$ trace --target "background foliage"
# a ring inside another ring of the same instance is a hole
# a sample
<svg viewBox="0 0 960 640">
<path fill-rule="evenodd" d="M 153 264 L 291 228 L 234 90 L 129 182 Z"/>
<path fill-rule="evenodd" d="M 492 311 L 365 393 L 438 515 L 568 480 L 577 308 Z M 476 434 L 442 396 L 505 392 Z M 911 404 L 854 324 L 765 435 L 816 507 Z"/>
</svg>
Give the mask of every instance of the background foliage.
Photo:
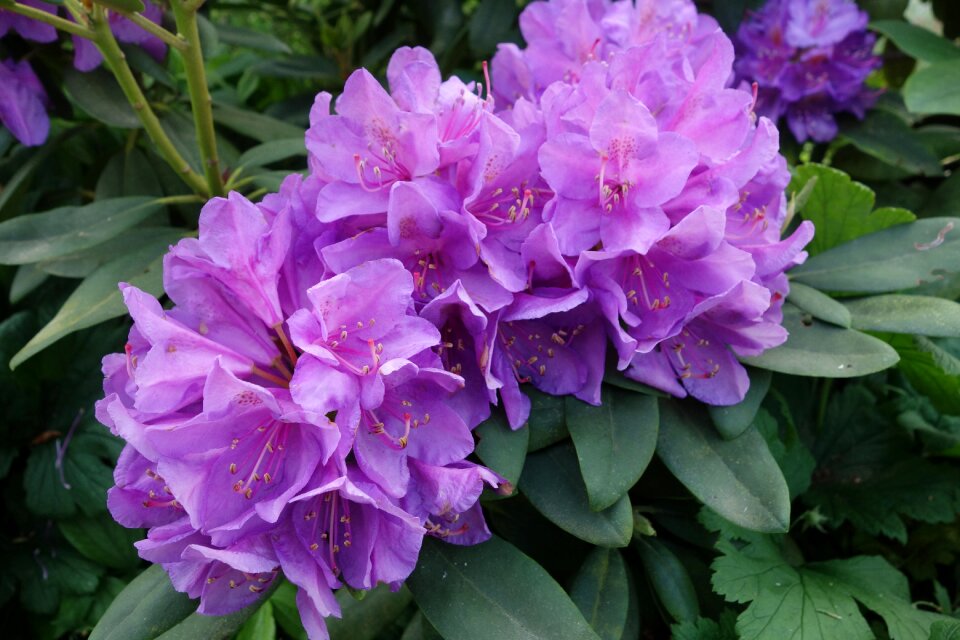
<svg viewBox="0 0 960 640">
<path fill-rule="evenodd" d="M 815 638 L 950 638 L 959 633 L 960 523 L 960 248 L 956 227 L 960 196 L 960 46 L 903 20 L 906 0 L 862 0 L 881 39 L 884 65 L 870 80 L 886 92 L 864 121 L 844 121 L 839 138 L 828 146 L 799 146 L 783 133 L 783 149 L 794 169 L 790 207 L 818 227 L 809 262 L 794 271 L 786 319 L 790 343 L 750 361 L 753 387 L 742 405 L 716 410 L 665 398 L 612 372 L 607 376 L 603 408 L 535 393 L 529 426 L 513 433 L 499 415 L 478 429 L 478 456 L 519 488 L 514 496 L 485 502 L 495 539 L 472 549 L 427 540 L 418 570 L 398 594 L 379 588 L 359 601 L 343 591 L 344 620 L 330 622 L 334 639 L 517 638 Z M 108 71 L 78 75 L 57 45 L 42 46 L 7 37 L 1 53 L 30 56 L 52 99 L 53 132 L 46 146 L 25 149 L 0 130 L 0 362 L 0 381 L 5 421 L 0 433 L 0 567 L 0 607 L 24 638 L 84 638 L 123 592 L 92 637 L 127 638 L 133 618 L 147 638 L 303 638 L 290 584 L 282 585 L 261 608 L 220 619 L 200 618 L 157 567 L 145 571 L 131 544 L 143 534 L 114 524 L 104 506 L 120 444 L 91 415 L 100 391 L 99 361 L 105 353 L 122 350 L 128 326 L 115 284 L 122 279 L 161 295 L 160 258 L 169 244 L 194 231 L 201 202 L 161 160 Z M 303 133 L 314 94 L 338 90 L 352 69 L 363 65 L 380 76 L 397 45 L 428 45 L 446 72 L 475 78 L 500 41 L 519 41 L 515 0 L 372 2 L 349 0 L 220 0 L 203 9 L 201 32 L 224 178 L 251 198 L 277 187 L 283 175 L 305 168 Z M 163 66 L 130 49 L 127 56 L 174 146 L 200 171 L 183 67 L 175 55 Z M 947 39 L 960 36 L 960 12 L 952 0 L 934 0 L 924 21 L 938 20 Z M 714 0 L 701 3 L 731 31 L 754 0 Z"/>
</svg>

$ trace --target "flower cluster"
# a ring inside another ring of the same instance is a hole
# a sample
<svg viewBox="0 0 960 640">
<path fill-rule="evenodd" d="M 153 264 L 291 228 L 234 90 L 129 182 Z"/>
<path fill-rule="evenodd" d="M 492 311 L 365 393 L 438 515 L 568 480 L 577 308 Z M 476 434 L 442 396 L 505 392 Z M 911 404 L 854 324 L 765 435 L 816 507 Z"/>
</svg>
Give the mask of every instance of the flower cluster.
<svg viewBox="0 0 960 640">
<path fill-rule="evenodd" d="M 49 133 L 50 124 L 46 109 L 48 99 L 44 88 L 27 60 L 0 59 L 0 121 L 23 145 L 36 146 L 44 143 Z M 166 46 L 160 39 L 134 24 L 120 14 L 111 12 L 108 18 L 114 37 L 120 42 L 139 46 L 156 59 L 161 61 L 166 54 Z M 0 38 L 12 31 L 24 39 L 40 43 L 49 43 L 57 40 L 56 28 L 48 24 L 4 9 L 0 5 Z M 78 71 L 87 72 L 99 67 L 103 60 L 99 51 L 89 39 L 73 35 L 74 66 Z M 161 9 L 149 0 L 145 0 L 143 15 L 159 25 L 162 17 Z M 53 14 L 57 13 L 57 7 L 41 0 L 20 0 L 20 4 Z"/>
<path fill-rule="evenodd" d="M 864 86 L 865 78 L 880 65 L 880 58 L 871 54 L 876 38 L 866 31 L 868 16 L 851 0 L 769 0 L 766 5 L 742 23 L 736 37 L 738 58 L 734 67 L 738 78 L 746 82 L 756 82 L 759 88 L 757 110 L 775 121 L 784 116 L 792 133 L 801 142 L 809 139 L 826 143 L 837 135 L 837 126 L 834 115 L 840 112 L 850 112 L 861 118 L 878 95 Z"/>
<path fill-rule="evenodd" d="M 788 286 L 783 270 L 803 260 L 813 227 L 804 222 L 788 240 L 779 240 L 786 215 L 783 191 L 789 178 L 772 122 L 752 114 L 754 95 L 728 87 L 734 47 L 711 19 L 698 16 L 689 0 L 646 3 L 558 0 L 528 6 L 521 19 L 527 49 L 504 45 L 493 62 L 496 89 L 443 76 L 429 51 L 419 48 L 398 49 L 387 68 L 389 91 L 362 68 L 349 76 L 341 96 L 317 95 L 306 136 L 309 175 L 288 177 L 279 192 L 255 204 L 236 194 L 209 202 L 201 213 L 199 238 L 184 240 L 165 257 L 164 284 L 173 308 L 128 285 L 121 287 L 134 323 L 125 352 L 104 359 L 106 398 L 98 404 L 98 418 L 128 442 L 108 499 L 112 512 L 123 525 L 151 527 L 139 553 L 165 566 L 177 588 L 201 599 L 201 612 L 217 615 L 259 598 L 280 571 L 297 586 L 300 612 L 312 637 L 325 637 L 323 617 L 339 612 L 331 591 L 343 585 L 365 590 L 382 581 L 398 587 L 414 567 L 424 534 L 471 545 L 489 536 L 477 501 L 484 485 L 498 486 L 502 479 L 467 460 L 475 445 L 470 431 L 500 402 L 513 429 L 524 425 L 531 407 L 522 385 L 599 404 L 608 341 L 626 375 L 679 396 L 691 395 L 714 405 L 741 401 L 750 383 L 736 355 L 756 354 L 785 340 L 780 308 Z"/>
</svg>

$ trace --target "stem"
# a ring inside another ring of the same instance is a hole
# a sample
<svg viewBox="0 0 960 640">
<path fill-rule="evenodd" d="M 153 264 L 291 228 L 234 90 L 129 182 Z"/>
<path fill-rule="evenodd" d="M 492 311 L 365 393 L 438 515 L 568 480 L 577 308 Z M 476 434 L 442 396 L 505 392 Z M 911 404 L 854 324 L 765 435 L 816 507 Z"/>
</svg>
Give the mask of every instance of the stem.
<svg viewBox="0 0 960 640">
<path fill-rule="evenodd" d="M 117 80 L 123 91 L 149 136 L 164 159 L 197 194 L 209 197 L 207 185 L 175 148 L 143 93 L 125 60 L 125 56 L 115 39 L 101 7 L 97 4 L 94 8 L 93 21 L 95 36 L 94 41 Z"/>
<path fill-rule="evenodd" d="M 212 100 L 209 92 L 202 53 L 196 10 L 186 8 L 189 3 L 173 0 L 172 7 L 179 35 L 185 39 L 187 46 L 182 52 L 191 104 L 200 152 L 210 196 L 222 196 L 224 192 L 220 169 L 212 112 Z"/>
<path fill-rule="evenodd" d="M 42 10 L 16 3 L 9 5 L 3 5 L 2 9 L 25 16 L 52 26 L 62 31 L 88 39 L 94 39 L 94 34 L 93 30 Z"/>
<path fill-rule="evenodd" d="M 187 42 L 181 37 L 172 33 L 161 26 L 153 22 L 144 16 L 138 13 L 121 13 L 124 17 L 151 34 L 159 38 L 171 47 L 180 51 L 185 51 L 188 47 Z"/>
</svg>

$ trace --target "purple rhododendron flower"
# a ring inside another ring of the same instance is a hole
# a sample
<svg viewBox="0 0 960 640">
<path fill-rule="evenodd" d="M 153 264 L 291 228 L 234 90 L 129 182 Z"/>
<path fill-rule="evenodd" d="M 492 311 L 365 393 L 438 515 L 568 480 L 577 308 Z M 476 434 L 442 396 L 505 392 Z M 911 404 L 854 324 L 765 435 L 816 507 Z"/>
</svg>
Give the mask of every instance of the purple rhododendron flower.
<svg viewBox="0 0 960 640">
<path fill-rule="evenodd" d="M 871 53 L 876 37 L 866 31 L 868 16 L 851 0 L 770 0 L 766 5 L 743 22 L 737 34 L 738 59 L 735 68 L 739 80 L 758 84 L 758 112 L 774 120 L 785 117 L 790 130 L 799 141 L 827 142 L 837 135 L 836 112 L 850 112 L 861 118 L 879 93 L 863 86 L 865 78 L 880 65 L 880 59 Z"/>
<path fill-rule="evenodd" d="M 58 37 L 55 27 L 35 19 L 8 11 L 0 7 L 0 38 L 10 31 L 14 31 L 24 39 L 44 43 L 55 41 Z M 40 0 L 20 0 L 21 4 L 53 14 L 57 11 L 56 7 Z"/>
<path fill-rule="evenodd" d="M 112 33 L 118 42 L 137 45 L 158 61 L 162 61 L 166 53 L 166 44 L 158 37 L 149 33 L 120 14 L 112 11 L 108 13 L 108 20 Z M 78 71 L 87 72 L 97 68 L 102 64 L 103 60 L 102 54 L 90 40 L 77 36 L 72 36 L 74 48 L 74 66 Z M 144 0 L 144 9 L 141 14 L 154 23 L 160 24 L 162 19 L 162 12 L 159 6 L 148 0 Z"/>
<path fill-rule="evenodd" d="M 47 96 L 41 83 L 27 61 L 0 60 L 0 122 L 25 146 L 36 146 L 44 143 L 49 133 L 50 123 L 46 110 Z"/>
</svg>

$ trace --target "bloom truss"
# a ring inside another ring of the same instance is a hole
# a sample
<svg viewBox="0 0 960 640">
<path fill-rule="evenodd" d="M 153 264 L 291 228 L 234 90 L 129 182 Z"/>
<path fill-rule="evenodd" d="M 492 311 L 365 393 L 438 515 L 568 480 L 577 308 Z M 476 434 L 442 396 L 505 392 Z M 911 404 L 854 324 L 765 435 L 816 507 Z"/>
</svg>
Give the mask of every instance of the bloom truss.
<svg viewBox="0 0 960 640">
<path fill-rule="evenodd" d="M 781 242 L 788 175 L 772 122 L 753 115 L 753 94 L 728 87 L 734 48 L 712 20 L 696 14 L 691 2 L 553 2 L 532 4 L 520 18 L 527 49 L 501 45 L 492 68 L 495 88 L 444 78 L 427 50 L 400 48 L 388 64 L 389 92 L 364 69 L 351 75 L 335 104 L 328 93 L 317 95 L 306 137 L 310 175 L 288 177 L 278 193 L 253 204 L 237 194 L 208 202 L 201 213 L 199 238 L 182 240 L 165 259 L 164 284 L 172 309 L 133 287 L 121 286 L 134 323 L 125 352 L 104 359 L 105 397 L 98 405 L 98 418 L 127 441 L 108 500 L 113 515 L 126 526 L 150 527 L 140 555 L 165 566 L 177 588 L 201 599 L 201 613 L 224 614 L 261 598 L 280 573 L 298 587 L 298 606 L 311 638 L 326 638 L 324 617 L 340 613 L 332 590 L 401 584 L 415 566 L 424 534 L 471 545 L 489 537 L 478 500 L 484 487 L 503 483 L 494 473 L 467 460 L 475 447 L 471 431 L 501 402 L 513 429 L 525 424 L 531 406 L 521 385 L 598 404 L 608 340 L 625 375 L 672 393 L 719 405 L 740 402 L 750 383 L 736 356 L 757 354 L 786 340 L 780 323 L 786 268 L 803 260 L 813 228 L 806 222 Z"/>
</svg>

